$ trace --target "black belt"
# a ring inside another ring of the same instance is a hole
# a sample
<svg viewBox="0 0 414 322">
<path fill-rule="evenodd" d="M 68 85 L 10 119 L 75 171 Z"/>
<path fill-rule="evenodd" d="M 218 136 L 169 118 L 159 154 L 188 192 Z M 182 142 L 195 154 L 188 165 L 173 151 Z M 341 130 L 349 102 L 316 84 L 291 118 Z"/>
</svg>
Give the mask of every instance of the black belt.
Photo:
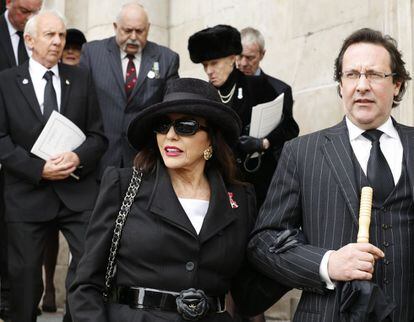
<svg viewBox="0 0 414 322">
<path fill-rule="evenodd" d="M 180 293 L 154 289 L 139 287 L 131 287 L 119 286 L 112 288 L 108 300 L 114 303 L 124 304 L 129 306 L 134 309 L 155 309 L 165 311 L 177 312 L 183 316 L 186 320 L 197 320 L 203 317 L 209 313 L 220 313 L 225 311 L 225 295 L 216 297 L 206 296 L 203 291 L 199 290 L 191 289 L 181 291 Z"/>
</svg>

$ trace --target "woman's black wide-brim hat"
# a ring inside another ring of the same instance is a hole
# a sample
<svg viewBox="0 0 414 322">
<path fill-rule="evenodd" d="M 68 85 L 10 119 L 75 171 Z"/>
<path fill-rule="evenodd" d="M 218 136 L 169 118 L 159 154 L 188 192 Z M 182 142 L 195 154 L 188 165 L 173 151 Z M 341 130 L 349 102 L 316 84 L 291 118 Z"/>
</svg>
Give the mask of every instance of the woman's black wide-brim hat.
<svg viewBox="0 0 414 322">
<path fill-rule="evenodd" d="M 151 142 L 154 134 L 153 130 L 154 122 L 161 116 L 171 113 L 178 113 L 202 117 L 207 120 L 208 126 L 218 130 L 222 133 L 223 137 L 230 146 L 235 144 L 241 132 L 241 121 L 236 112 L 232 109 L 221 102 L 216 88 L 209 83 L 199 79 L 189 78 L 181 78 L 173 80 L 167 88 L 163 101 L 148 107 L 137 114 L 128 127 L 127 136 L 130 144 L 137 150 L 139 150 Z"/>
<path fill-rule="evenodd" d="M 242 48 L 240 32 L 230 25 L 216 25 L 216 26 L 204 29 L 190 36 L 188 43 L 188 48 L 191 60 L 195 63 L 226 57 L 232 55 L 238 55 L 242 53 Z"/>
</svg>

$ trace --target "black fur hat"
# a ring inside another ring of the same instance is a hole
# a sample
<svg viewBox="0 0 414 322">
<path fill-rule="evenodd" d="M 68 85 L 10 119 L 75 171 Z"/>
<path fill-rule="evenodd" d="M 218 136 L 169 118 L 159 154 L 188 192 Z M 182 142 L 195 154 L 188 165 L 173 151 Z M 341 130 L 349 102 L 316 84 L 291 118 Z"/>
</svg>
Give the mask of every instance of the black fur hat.
<svg viewBox="0 0 414 322">
<path fill-rule="evenodd" d="M 234 145 L 241 132 L 241 121 L 236 112 L 221 102 L 216 88 L 208 82 L 199 79 L 189 78 L 180 78 L 172 81 L 167 88 L 165 95 L 162 102 L 150 106 L 139 112 L 129 125 L 127 133 L 128 141 L 135 149 L 139 150 L 147 144 L 151 136 L 154 135 L 153 129 L 154 123 L 159 117 L 171 113 L 179 113 L 197 116 L 206 119 L 208 124 L 222 133 L 225 140 L 230 146 Z"/>
<path fill-rule="evenodd" d="M 232 26 L 226 25 L 217 25 L 213 27 L 204 29 L 192 35 L 189 39 L 188 44 L 188 48 L 191 60 L 195 63 L 200 63 L 204 61 L 226 57 L 232 55 L 238 55 L 242 53 L 242 48 L 240 32 Z"/>
</svg>

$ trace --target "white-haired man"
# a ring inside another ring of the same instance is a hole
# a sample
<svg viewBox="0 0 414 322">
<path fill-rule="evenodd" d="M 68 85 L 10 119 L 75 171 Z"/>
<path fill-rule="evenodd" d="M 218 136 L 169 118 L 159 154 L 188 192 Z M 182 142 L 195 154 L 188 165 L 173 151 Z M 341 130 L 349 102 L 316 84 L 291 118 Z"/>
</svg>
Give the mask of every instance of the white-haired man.
<svg viewBox="0 0 414 322">
<path fill-rule="evenodd" d="M 90 70 L 95 83 L 104 123 L 105 133 L 109 140 L 109 146 L 100 164 L 101 174 L 106 166 L 131 166 L 136 152 L 128 143 L 126 137 L 126 132 L 128 125 L 138 112 L 148 106 L 161 101 L 167 84 L 173 79 L 178 78 L 179 55 L 169 49 L 147 40 L 150 25 L 146 10 L 136 1 L 122 5 L 114 23 L 115 36 L 105 39 L 86 43 L 82 49 L 80 65 Z"/>
<path fill-rule="evenodd" d="M 13 322 L 36 322 L 36 310 L 43 291 L 42 272 L 42 258 L 47 231 L 53 227 L 60 229 L 66 238 L 73 257 L 67 275 L 67 287 L 74 277 L 76 267 L 83 250 L 85 227 L 94 204 L 98 189 L 96 178 L 96 166 L 107 145 L 107 141 L 103 133 L 103 126 L 99 108 L 91 78 L 87 72 L 75 67 L 58 64 L 65 44 L 66 28 L 63 18 L 56 11 L 44 11 L 29 19 L 25 27 L 24 39 L 32 52 L 31 58 L 25 64 L 0 72 L 0 162 L 3 166 L 5 187 L 4 191 L 5 211 L 8 233 L 8 247 L 9 275 L 11 290 L 11 313 Z M 32 147 L 52 112 L 57 111 L 73 122 L 84 132 L 86 139 L 77 149 L 58 154 L 45 161 L 30 153 Z M 79 181 L 70 176 L 77 170 Z"/>
<path fill-rule="evenodd" d="M 292 90 L 290 86 L 284 82 L 280 80 L 265 74 L 260 67 L 260 63 L 264 57 L 266 51 L 264 38 L 260 31 L 251 27 L 247 27 L 240 31 L 242 44 L 243 49 L 241 55 L 238 56 L 236 61 L 238 69 L 246 75 L 264 75 L 275 90 L 278 96 L 284 93 L 283 117 L 276 129 L 279 139 L 279 148 L 281 148 L 286 141 L 298 136 L 299 132 L 299 128 L 293 117 L 293 111 L 292 113 L 293 103 Z M 275 154 L 277 161 L 281 149 L 279 149 Z"/>
</svg>

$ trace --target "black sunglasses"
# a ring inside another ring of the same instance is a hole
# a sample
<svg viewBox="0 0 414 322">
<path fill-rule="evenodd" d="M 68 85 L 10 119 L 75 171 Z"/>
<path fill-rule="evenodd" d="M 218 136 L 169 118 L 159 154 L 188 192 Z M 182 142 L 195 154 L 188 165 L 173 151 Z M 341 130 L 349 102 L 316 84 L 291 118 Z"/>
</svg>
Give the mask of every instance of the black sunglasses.
<svg viewBox="0 0 414 322">
<path fill-rule="evenodd" d="M 194 135 L 197 131 L 201 130 L 208 131 L 208 128 L 199 124 L 199 122 L 193 119 L 177 119 L 173 121 L 167 118 L 166 119 L 162 119 L 155 123 L 153 129 L 155 133 L 166 135 L 172 126 L 173 126 L 176 134 L 182 136 L 190 136 Z"/>
</svg>

